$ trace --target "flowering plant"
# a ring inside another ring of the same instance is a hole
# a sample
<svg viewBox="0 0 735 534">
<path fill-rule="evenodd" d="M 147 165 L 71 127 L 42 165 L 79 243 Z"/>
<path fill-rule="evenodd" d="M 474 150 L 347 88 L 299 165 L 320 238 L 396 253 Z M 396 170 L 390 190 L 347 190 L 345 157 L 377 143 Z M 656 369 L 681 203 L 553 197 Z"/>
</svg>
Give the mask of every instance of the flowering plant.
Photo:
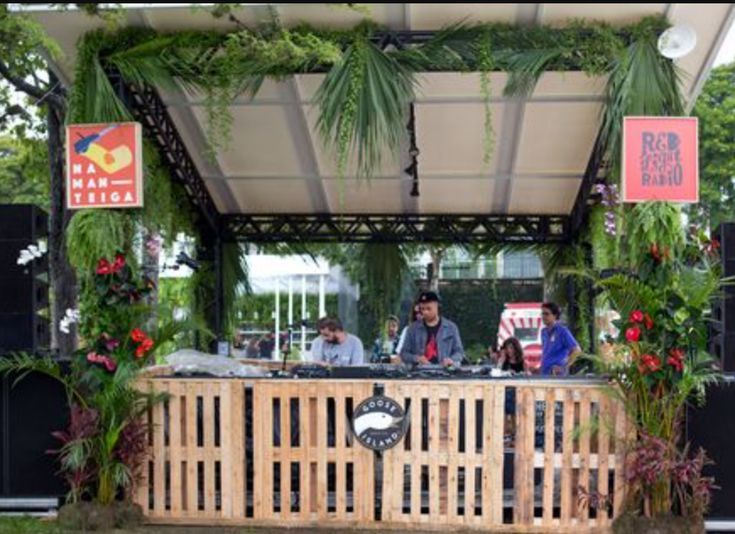
<svg viewBox="0 0 735 534">
<path fill-rule="evenodd" d="M 713 486 L 706 482 L 692 489 L 679 475 L 698 471 L 701 482 L 701 467 L 705 464 L 703 451 L 690 458 L 688 447 L 682 447 L 681 431 L 687 403 L 703 400 L 706 387 L 718 380 L 719 372 L 707 350 L 706 318 L 714 296 L 721 285 L 717 243 L 694 231 L 676 253 L 653 242 L 636 272 L 621 272 L 596 282 L 609 306 L 619 312 L 621 336 L 615 345 L 615 357 L 592 357 L 599 372 L 610 377 L 610 391 L 623 405 L 636 430 L 636 436 L 629 448 L 628 476 L 632 491 L 629 497 L 633 509 L 650 517 L 677 512 L 681 514 L 703 513 L 709 500 L 704 496 Z M 691 502 L 696 496 L 696 505 L 683 506 Z"/>
<path fill-rule="evenodd" d="M 68 393 L 71 416 L 68 430 L 53 433 L 61 445 L 57 453 L 61 464 L 61 471 L 71 486 L 67 499 L 72 502 L 89 497 L 103 505 L 111 504 L 121 492 L 129 499 L 133 493 L 147 447 L 147 428 L 143 415 L 152 404 L 163 400 L 163 396 L 141 393 L 134 384 L 141 368 L 151 361 L 155 348 L 177 333 L 176 325 L 168 325 L 152 332 L 147 326 L 151 311 L 142 299 L 155 287 L 148 279 L 136 277 L 125 256 L 119 253 L 112 260 L 100 258 L 86 288 L 94 294 L 95 299 L 85 299 L 87 308 L 80 311 L 70 311 L 68 321 L 78 321 L 83 344 L 73 360 L 71 372 L 64 374 L 56 361 L 23 355 L 0 360 L 0 373 L 40 371 L 62 381 Z"/>
</svg>

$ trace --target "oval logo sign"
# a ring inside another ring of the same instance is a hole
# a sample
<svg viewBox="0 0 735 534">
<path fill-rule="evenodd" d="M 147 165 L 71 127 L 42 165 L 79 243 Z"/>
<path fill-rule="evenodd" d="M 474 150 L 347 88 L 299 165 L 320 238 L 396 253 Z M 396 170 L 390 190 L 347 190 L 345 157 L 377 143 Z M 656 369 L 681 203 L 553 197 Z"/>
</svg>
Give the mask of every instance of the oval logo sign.
<svg viewBox="0 0 735 534">
<path fill-rule="evenodd" d="M 358 441 L 365 447 L 372 450 L 381 451 L 389 449 L 396 445 L 405 435 L 408 424 L 408 419 L 402 406 L 392 399 L 384 396 L 374 396 L 365 400 L 357 406 L 353 413 L 352 422 L 352 430 Z"/>
</svg>

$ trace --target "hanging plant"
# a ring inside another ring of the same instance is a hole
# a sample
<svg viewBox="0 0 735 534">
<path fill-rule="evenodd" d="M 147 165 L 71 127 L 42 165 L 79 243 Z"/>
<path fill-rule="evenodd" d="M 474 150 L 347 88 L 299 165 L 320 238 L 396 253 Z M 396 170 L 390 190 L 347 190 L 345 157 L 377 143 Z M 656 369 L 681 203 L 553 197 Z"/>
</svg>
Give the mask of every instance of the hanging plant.
<svg viewBox="0 0 735 534">
<path fill-rule="evenodd" d="M 480 73 L 481 94 L 483 99 L 484 109 L 484 123 L 483 164 L 488 167 L 492 157 L 495 140 L 495 134 L 492 122 L 492 112 L 490 102 L 491 96 L 490 77 L 490 73 L 493 69 L 493 62 L 491 36 L 488 31 L 484 31 L 481 35 L 477 47 L 478 69 Z"/>
<path fill-rule="evenodd" d="M 380 166 L 386 149 L 394 151 L 400 146 L 409 105 L 414 97 L 414 77 L 412 72 L 393 57 L 386 54 L 369 41 L 363 32 L 357 36 L 340 61 L 329 72 L 314 97 L 320 110 L 317 127 L 325 142 L 335 148 L 337 162 L 338 176 L 343 179 L 351 153 L 356 150 L 357 176 L 368 177 Z"/>
</svg>

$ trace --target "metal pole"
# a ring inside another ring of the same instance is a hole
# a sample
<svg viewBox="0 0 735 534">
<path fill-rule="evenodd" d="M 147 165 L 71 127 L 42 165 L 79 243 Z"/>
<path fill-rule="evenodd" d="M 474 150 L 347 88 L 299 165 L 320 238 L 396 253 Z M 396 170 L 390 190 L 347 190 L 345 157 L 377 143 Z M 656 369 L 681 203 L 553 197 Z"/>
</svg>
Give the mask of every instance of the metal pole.
<svg viewBox="0 0 735 534">
<path fill-rule="evenodd" d="M 215 315 L 215 332 L 216 336 L 215 345 L 215 353 L 217 353 L 217 343 L 223 339 L 224 335 L 224 310 L 225 306 L 224 297 L 223 251 L 223 245 L 221 228 L 221 224 L 217 231 L 215 246 Z"/>
<path fill-rule="evenodd" d="M 294 308 L 293 281 L 292 277 L 289 277 L 288 282 L 288 320 L 289 342 L 289 347 L 291 347 L 293 342 L 293 335 L 294 315 L 293 317 Z"/>
<path fill-rule="evenodd" d="M 302 301 L 301 324 L 301 350 L 302 354 L 306 352 L 306 323 L 307 317 L 306 286 L 306 276 L 302 274 Z"/>
<path fill-rule="evenodd" d="M 280 347 L 280 279 L 276 278 L 275 297 L 275 341 L 273 353 L 273 359 L 279 359 Z"/>
<path fill-rule="evenodd" d="M 326 316 L 325 295 L 325 276 L 320 274 L 319 281 L 319 318 Z"/>
</svg>

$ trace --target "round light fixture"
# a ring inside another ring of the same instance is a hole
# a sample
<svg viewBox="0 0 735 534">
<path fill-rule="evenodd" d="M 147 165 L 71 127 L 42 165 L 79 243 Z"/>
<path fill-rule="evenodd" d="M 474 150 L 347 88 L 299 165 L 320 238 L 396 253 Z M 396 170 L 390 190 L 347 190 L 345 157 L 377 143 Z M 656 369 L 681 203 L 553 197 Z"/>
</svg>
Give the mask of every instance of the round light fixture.
<svg viewBox="0 0 735 534">
<path fill-rule="evenodd" d="M 683 57 L 688 54 L 695 48 L 697 41 L 697 36 L 695 30 L 690 26 L 685 24 L 681 24 L 672 27 L 663 32 L 660 36 L 657 43 L 659 52 L 665 57 L 672 59 L 677 59 Z"/>
</svg>

